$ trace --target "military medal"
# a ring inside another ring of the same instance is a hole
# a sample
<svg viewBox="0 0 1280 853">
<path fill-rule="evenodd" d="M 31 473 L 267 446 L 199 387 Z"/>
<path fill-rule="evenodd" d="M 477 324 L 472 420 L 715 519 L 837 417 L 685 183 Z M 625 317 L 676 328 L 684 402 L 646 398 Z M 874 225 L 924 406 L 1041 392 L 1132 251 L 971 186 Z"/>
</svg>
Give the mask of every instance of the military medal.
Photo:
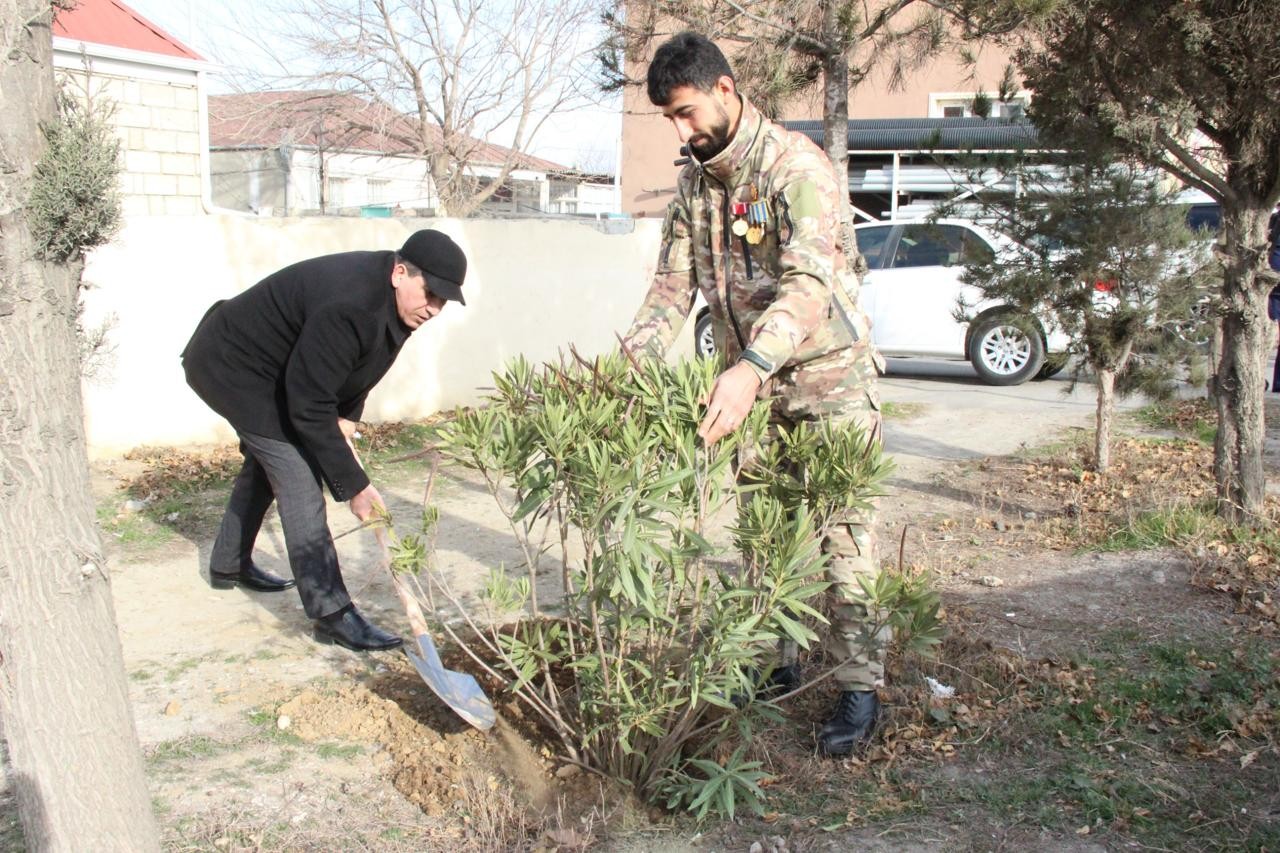
<svg viewBox="0 0 1280 853">
<path fill-rule="evenodd" d="M 759 191 L 753 184 L 751 188 L 752 203 L 747 205 L 745 239 L 750 245 L 757 245 L 763 240 L 768 214 L 767 206 L 765 202 L 759 200 Z"/>
<path fill-rule="evenodd" d="M 734 202 L 732 205 L 732 212 L 734 219 L 731 225 L 731 230 L 734 235 L 740 237 L 747 233 L 750 224 L 743 217 L 748 213 L 748 204 L 744 202 Z"/>
<path fill-rule="evenodd" d="M 748 233 L 749 227 L 745 219 L 735 219 L 731 226 L 731 230 L 734 235 L 740 237 Z"/>
</svg>

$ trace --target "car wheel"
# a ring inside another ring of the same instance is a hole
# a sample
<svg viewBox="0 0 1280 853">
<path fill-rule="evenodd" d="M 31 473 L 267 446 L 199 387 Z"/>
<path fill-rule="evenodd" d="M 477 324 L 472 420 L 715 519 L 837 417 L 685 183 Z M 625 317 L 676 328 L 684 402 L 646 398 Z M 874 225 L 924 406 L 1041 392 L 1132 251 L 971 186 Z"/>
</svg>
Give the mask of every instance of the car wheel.
<svg viewBox="0 0 1280 853">
<path fill-rule="evenodd" d="M 1037 374 L 1041 369 L 1045 358 L 1044 343 L 1033 320 L 1009 314 L 997 314 L 980 319 L 973 329 L 970 338 L 968 357 L 979 376 L 987 384 L 1005 386 L 1021 384 Z"/>
<path fill-rule="evenodd" d="M 697 318 L 695 328 L 695 352 L 699 357 L 710 358 L 716 356 L 716 345 L 712 325 L 712 319 L 709 312 L 704 311 Z"/>
</svg>

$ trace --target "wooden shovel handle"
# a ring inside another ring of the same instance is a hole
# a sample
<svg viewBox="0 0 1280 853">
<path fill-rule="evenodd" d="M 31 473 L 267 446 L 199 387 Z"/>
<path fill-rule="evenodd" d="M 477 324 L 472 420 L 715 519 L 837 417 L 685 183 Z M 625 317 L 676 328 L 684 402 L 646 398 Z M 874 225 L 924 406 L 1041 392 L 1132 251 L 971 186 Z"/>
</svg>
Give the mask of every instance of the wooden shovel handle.
<svg viewBox="0 0 1280 853">
<path fill-rule="evenodd" d="M 414 634 L 416 636 L 428 633 L 426 620 L 416 599 L 393 569 L 390 551 L 386 539 L 386 530 L 381 527 L 374 527 L 374 533 L 382 553 L 382 559 L 404 608 Z"/>
</svg>

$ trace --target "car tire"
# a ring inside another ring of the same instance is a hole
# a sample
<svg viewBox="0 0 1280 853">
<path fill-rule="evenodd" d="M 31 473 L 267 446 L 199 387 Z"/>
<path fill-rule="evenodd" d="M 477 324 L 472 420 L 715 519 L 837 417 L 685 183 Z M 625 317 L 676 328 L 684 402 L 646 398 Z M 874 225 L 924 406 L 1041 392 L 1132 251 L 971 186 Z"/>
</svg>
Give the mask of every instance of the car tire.
<svg viewBox="0 0 1280 853">
<path fill-rule="evenodd" d="M 695 336 L 694 340 L 695 352 L 698 357 L 707 358 L 713 358 L 716 354 L 716 347 L 711 316 L 708 310 L 704 310 L 697 316 L 694 332 Z"/>
<path fill-rule="evenodd" d="M 968 350 L 969 360 L 983 382 L 991 385 L 1008 386 L 1020 384 L 1039 374 L 1045 360 L 1044 343 L 1036 323 L 1027 317 L 1005 313 L 986 316 L 978 320 L 971 332 Z"/>
</svg>

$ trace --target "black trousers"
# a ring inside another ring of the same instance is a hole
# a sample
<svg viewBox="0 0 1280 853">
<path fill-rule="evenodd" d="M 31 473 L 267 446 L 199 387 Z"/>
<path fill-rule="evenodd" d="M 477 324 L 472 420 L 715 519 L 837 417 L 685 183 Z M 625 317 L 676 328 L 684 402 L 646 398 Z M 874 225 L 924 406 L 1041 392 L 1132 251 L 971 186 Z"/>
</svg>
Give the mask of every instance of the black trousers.
<svg viewBox="0 0 1280 853">
<path fill-rule="evenodd" d="M 302 448 L 291 442 L 240 432 L 240 447 L 245 461 L 234 482 L 221 526 L 210 556 L 210 571 L 233 574 L 251 563 L 254 544 L 266 513 L 274 500 L 277 504 L 290 565 L 307 616 L 314 619 L 334 613 L 350 604 L 351 600 L 342 578 L 332 537 L 328 527 L 321 475 L 315 460 Z"/>
</svg>

